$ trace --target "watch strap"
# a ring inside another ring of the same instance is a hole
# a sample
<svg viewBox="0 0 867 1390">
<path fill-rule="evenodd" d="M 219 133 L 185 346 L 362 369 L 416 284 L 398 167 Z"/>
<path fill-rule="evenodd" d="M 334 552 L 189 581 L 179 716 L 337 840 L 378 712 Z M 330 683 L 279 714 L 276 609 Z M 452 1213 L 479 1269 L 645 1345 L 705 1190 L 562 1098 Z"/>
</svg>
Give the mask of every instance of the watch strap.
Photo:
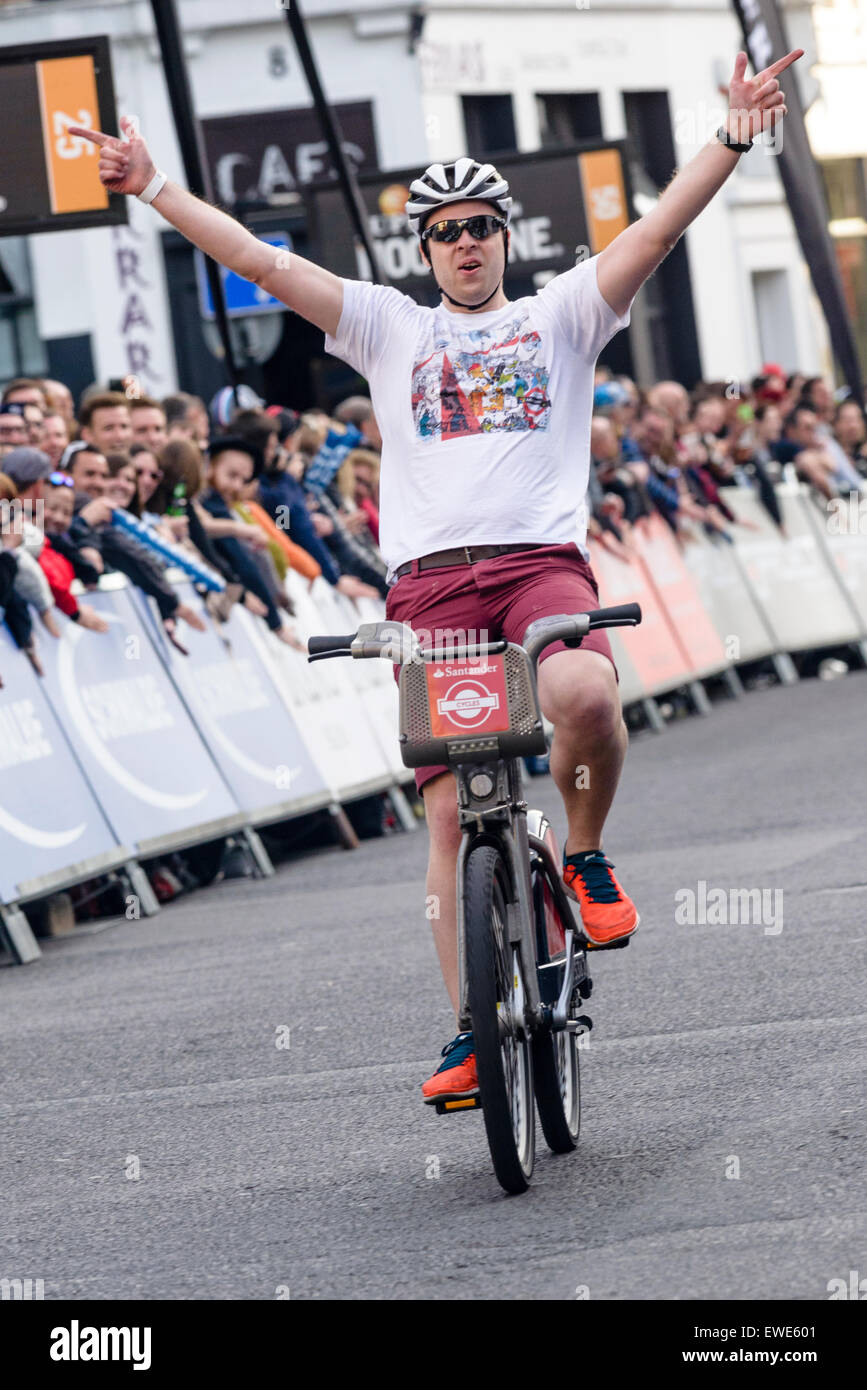
<svg viewBox="0 0 867 1390">
<path fill-rule="evenodd" d="M 740 153 L 744 153 L 752 150 L 752 141 L 745 143 L 738 142 L 733 139 L 724 124 L 716 132 L 716 137 L 719 142 L 728 148 Z"/>
</svg>

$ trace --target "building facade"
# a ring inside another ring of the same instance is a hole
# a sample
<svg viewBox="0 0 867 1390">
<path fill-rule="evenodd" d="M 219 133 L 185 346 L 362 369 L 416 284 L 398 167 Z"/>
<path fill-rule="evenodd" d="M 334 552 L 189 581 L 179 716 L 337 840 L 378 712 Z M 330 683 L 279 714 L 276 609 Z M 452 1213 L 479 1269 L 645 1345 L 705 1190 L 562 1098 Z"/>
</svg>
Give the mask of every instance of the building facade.
<svg viewBox="0 0 867 1390">
<path fill-rule="evenodd" d="M 573 148 L 586 142 L 624 140 L 635 210 L 646 212 L 677 167 L 688 161 L 723 119 L 720 84 L 727 82 L 741 37 L 728 0 L 477 0 L 368 0 L 305 0 L 304 13 L 327 95 L 338 110 L 350 157 L 361 173 L 421 167 L 431 159 Z M 14 294 L 0 296 L 0 380 L 24 370 L 64 376 L 76 387 L 134 372 L 145 389 L 160 396 L 180 386 L 206 396 L 226 381 L 214 326 L 204 320 L 195 256 L 154 211 L 128 199 L 129 227 L 0 239 L 0 259 Z M 831 370 L 827 336 L 800 252 L 772 152 L 754 150 L 636 301 L 623 364 L 644 384 L 671 375 L 691 386 L 699 377 L 732 380 L 750 376 L 769 358 L 812 373 Z M 304 189 L 329 174 L 329 162 L 284 15 L 275 0 L 250 0 L 242 15 L 229 0 L 177 0 L 191 85 L 217 201 L 232 209 L 260 235 L 285 234 L 301 254 L 317 250 Z M 118 113 L 135 113 L 158 164 L 181 183 L 184 177 L 150 7 L 145 0 L 47 0 L 0 6 L 0 44 L 19 44 L 95 33 L 110 37 Z M 235 319 L 232 333 L 248 379 L 271 399 L 300 405 L 338 395 L 348 381 L 343 366 L 323 357 L 322 335 L 287 312 L 266 312 Z M 814 53 L 810 9 L 798 3 L 785 8 L 791 40 Z"/>
</svg>

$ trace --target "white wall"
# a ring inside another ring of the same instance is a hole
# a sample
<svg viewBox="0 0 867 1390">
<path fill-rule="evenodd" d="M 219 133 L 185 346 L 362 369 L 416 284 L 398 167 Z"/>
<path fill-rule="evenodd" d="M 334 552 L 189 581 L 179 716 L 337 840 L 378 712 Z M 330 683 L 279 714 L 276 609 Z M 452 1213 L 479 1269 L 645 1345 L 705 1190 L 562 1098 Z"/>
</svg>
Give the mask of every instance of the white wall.
<svg viewBox="0 0 867 1390">
<path fill-rule="evenodd" d="M 422 64 L 432 157 L 448 159 L 465 152 L 460 94 L 513 92 L 519 149 L 537 149 L 540 136 L 534 94 L 563 91 L 599 91 L 605 138 L 620 138 L 626 134 L 622 91 L 668 90 L 679 167 L 689 161 L 723 120 L 724 106 L 717 84 L 728 81 L 742 38 L 729 0 L 643 4 L 640 0 L 590 0 L 584 9 L 573 0 L 536 0 L 530 7 L 513 0 L 459 2 L 455 0 L 429 0 Z M 770 255 L 781 268 L 800 263 L 797 240 L 778 177 L 758 178 L 736 173 L 725 189 L 693 224 L 686 237 L 703 371 L 707 378 L 736 378 L 754 374 L 760 363 L 749 270 Z M 791 277 L 796 335 L 790 366 L 818 370 L 826 358 L 824 325 L 800 274 Z M 794 17 L 801 33 L 810 11 L 800 4 Z M 740 198 L 747 198 L 750 216 L 739 216 Z M 743 158 L 756 162 L 767 158 L 758 149 Z"/>
<path fill-rule="evenodd" d="M 142 278 L 150 285 L 137 291 L 151 327 L 137 330 L 148 342 L 160 376 L 144 383 L 158 395 L 178 388 L 166 292 L 160 232 L 168 226 L 155 211 L 128 199 L 129 214 L 136 237 L 109 229 L 44 234 L 30 238 L 38 325 L 43 339 L 92 332 L 98 377 L 121 375 L 130 370 L 122 327 L 130 286 L 122 294 L 117 271 L 117 243 L 139 251 Z M 326 91 L 331 101 L 372 100 L 381 165 L 395 167 L 425 160 L 426 141 L 417 61 L 408 50 L 408 4 L 389 1 L 306 0 L 308 31 Z M 201 118 L 312 104 L 284 13 L 270 0 L 180 0 L 179 11 L 195 108 Z M 0 14 L 0 44 L 32 43 L 93 34 L 110 35 L 118 114 L 136 114 L 156 162 L 173 180 L 185 184 L 150 6 L 142 1 L 93 0 L 87 4 L 61 0 L 56 3 L 4 7 Z M 285 50 L 288 72 L 278 78 L 269 72 L 268 50 L 276 46 Z"/>
</svg>

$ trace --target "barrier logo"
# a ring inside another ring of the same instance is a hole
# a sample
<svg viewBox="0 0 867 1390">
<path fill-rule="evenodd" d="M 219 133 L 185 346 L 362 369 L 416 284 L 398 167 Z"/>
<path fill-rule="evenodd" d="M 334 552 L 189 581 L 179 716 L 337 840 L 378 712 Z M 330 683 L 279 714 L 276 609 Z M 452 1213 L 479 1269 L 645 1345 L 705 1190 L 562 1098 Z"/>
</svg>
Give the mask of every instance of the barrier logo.
<svg viewBox="0 0 867 1390">
<path fill-rule="evenodd" d="M 484 658 L 473 662 L 451 665 L 445 663 L 427 667 L 426 672 L 432 735 L 438 737 L 479 732 L 486 734 L 507 731 L 509 724 L 505 671 L 502 659 Z"/>
</svg>

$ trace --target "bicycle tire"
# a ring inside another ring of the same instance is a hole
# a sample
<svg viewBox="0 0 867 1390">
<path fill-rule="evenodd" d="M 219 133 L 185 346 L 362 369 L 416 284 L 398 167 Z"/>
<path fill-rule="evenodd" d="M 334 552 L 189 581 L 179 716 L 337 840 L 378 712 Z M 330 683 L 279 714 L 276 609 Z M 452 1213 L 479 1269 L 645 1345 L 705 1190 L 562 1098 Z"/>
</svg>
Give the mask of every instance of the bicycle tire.
<svg viewBox="0 0 867 1390">
<path fill-rule="evenodd" d="M 580 1065 L 578 1036 L 564 1030 L 554 1033 L 538 1034 L 533 1037 L 533 1071 L 536 1105 L 545 1141 L 552 1152 L 559 1154 L 571 1152 L 577 1147 L 580 1131 Z M 544 898 L 545 875 L 541 866 L 533 869 L 533 899 L 538 964 L 547 964 L 550 960 Z M 549 904 L 554 904 L 549 895 Z"/>
<path fill-rule="evenodd" d="M 501 1186 L 510 1194 L 520 1194 L 528 1188 L 535 1160 L 535 1110 L 533 1097 L 532 1042 L 517 1037 L 512 1024 L 513 972 L 522 968 L 506 936 L 507 877 L 500 852 L 494 846 L 482 845 L 471 852 L 466 865 L 464 885 L 464 913 L 468 993 L 483 1118 L 495 1174 Z"/>
</svg>

